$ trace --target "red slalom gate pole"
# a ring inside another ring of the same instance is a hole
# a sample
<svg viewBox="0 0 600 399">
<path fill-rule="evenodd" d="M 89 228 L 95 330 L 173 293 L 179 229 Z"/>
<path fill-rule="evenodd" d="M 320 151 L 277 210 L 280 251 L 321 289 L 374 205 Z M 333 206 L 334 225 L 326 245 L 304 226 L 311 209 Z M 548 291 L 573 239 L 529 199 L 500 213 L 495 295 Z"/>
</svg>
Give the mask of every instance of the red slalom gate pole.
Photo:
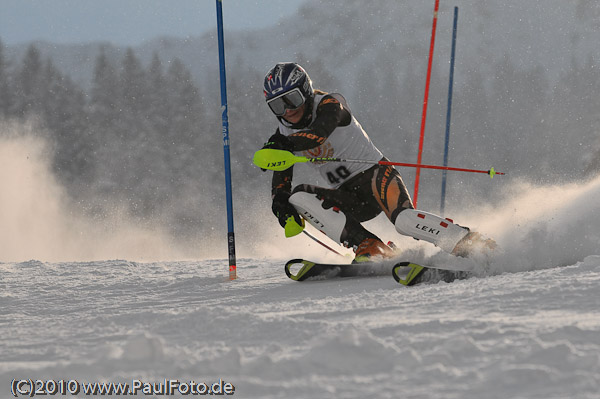
<svg viewBox="0 0 600 399">
<path fill-rule="evenodd" d="M 415 181 L 414 198 L 413 204 L 415 208 L 417 207 L 419 183 L 420 177 L 420 168 L 419 166 L 422 162 L 422 157 L 426 119 L 430 82 L 434 48 L 439 6 L 439 0 L 435 0 L 434 13 L 430 46 L 428 66 L 425 89 L 421 125 L 419 145 L 417 165 Z"/>
</svg>

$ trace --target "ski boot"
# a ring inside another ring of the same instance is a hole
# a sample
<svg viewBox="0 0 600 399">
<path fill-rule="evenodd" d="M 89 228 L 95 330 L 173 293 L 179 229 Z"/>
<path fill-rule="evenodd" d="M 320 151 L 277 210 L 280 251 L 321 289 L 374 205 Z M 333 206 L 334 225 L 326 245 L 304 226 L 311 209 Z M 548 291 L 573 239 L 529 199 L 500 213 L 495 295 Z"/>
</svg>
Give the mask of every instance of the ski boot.
<svg viewBox="0 0 600 399">
<path fill-rule="evenodd" d="M 367 238 L 358 245 L 355 250 L 355 257 L 353 263 L 369 262 L 375 259 L 373 258 L 389 258 L 393 256 L 394 252 L 391 248 L 378 239 L 374 238 Z"/>
<path fill-rule="evenodd" d="M 459 241 L 451 253 L 452 255 L 466 258 L 476 253 L 488 254 L 494 251 L 498 246 L 494 239 L 486 238 L 481 233 L 470 231 L 466 236 Z"/>
</svg>

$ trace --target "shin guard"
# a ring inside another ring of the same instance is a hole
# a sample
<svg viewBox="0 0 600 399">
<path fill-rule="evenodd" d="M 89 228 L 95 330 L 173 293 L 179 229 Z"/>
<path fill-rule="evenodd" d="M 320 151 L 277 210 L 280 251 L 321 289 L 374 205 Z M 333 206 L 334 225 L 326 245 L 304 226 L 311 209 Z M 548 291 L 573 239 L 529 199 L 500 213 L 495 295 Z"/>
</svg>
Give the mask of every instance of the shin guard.
<svg viewBox="0 0 600 399">
<path fill-rule="evenodd" d="M 332 239 L 337 242 L 341 242 L 341 238 L 346 222 L 346 216 L 341 212 L 333 208 L 325 209 L 322 205 L 323 201 L 318 199 L 316 195 L 303 191 L 299 191 L 290 196 L 289 201 L 296 209 L 301 217 L 302 217 L 312 225 Z"/>
<path fill-rule="evenodd" d="M 404 209 L 398 216 L 395 222 L 395 228 L 399 233 L 429 242 L 439 247 L 446 252 L 451 253 L 459 241 L 467 235 L 470 230 L 453 223 L 449 220 L 430 213 L 412 209 Z"/>
</svg>

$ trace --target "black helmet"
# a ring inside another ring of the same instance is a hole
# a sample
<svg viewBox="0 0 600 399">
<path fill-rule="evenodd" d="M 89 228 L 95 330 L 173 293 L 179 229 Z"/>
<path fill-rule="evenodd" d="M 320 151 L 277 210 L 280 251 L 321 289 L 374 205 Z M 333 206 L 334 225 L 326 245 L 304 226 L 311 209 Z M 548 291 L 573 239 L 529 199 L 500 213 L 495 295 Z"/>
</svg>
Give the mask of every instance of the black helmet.
<svg viewBox="0 0 600 399">
<path fill-rule="evenodd" d="M 312 114 L 311 108 L 314 97 L 314 92 L 311 79 L 301 66 L 295 63 L 287 62 L 276 64 L 266 75 L 264 81 L 264 93 L 266 101 L 273 113 L 279 118 L 283 116 L 286 109 L 295 109 L 301 106 L 305 103 L 308 105 L 305 110 L 305 117 L 307 113 Z"/>
</svg>

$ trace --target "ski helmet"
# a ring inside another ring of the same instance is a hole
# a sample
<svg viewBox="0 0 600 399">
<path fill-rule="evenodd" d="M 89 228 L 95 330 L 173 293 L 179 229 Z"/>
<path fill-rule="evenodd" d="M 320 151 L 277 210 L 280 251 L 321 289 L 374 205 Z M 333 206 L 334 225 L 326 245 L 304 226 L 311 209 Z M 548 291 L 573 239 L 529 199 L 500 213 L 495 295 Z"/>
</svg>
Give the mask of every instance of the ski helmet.
<svg viewBox="0 0 600 399">
<path fill-rule="evenodd" d="M 276 64 L 266 75 L 264 81 L 264 93 L 266 101 L 273 113 L 279 118 L 283 116 L 286 109 L 295 109 L 306 103 L 305 117 L 307 113 L 312 114 L 311 108 L 314 97 L 314 92 L 311 79 L 301 66 L 295 63 L 289 62 Z"/>
</svg>

